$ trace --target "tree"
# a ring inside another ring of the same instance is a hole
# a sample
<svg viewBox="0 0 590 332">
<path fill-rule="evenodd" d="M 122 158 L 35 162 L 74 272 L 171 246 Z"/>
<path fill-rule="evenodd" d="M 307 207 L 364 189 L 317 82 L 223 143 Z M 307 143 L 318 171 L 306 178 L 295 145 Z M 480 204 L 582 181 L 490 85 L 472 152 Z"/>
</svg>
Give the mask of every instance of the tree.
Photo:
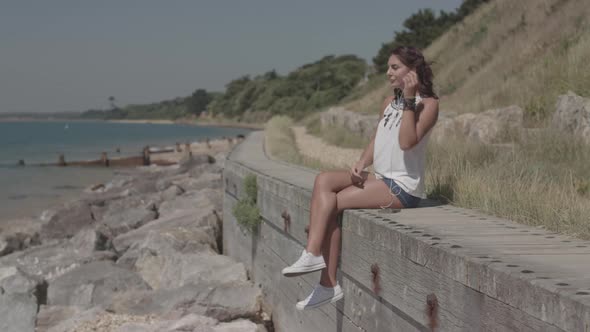
<svg viewBox="0 0 590 332">
<path fill-rule="evenodd" d="M 198 116 L 207 109 L 207 105 L 210 103 L 213 98 L 206 90 L 202 89 L 197 89 L 191 96 L 188 101 L 187 110 L 189 113 L 194 114 Z"/>
<path fill-rule="evenodd" d="M 115 103 L 115 97 L 113 96 L 109 96 L 108 101 L 109 99 L 109 103 L 111 107 L 111 111 L 112 110 L 118 109 L 118 108 Z"/>
</svg>

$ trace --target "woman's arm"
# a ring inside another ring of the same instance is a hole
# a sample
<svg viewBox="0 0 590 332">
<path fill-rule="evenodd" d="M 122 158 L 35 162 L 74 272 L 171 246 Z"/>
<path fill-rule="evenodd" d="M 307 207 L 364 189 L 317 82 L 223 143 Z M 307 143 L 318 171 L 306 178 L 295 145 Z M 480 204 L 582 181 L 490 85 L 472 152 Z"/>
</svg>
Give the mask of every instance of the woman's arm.
<svg viewBox="0 0 590 332">
<path fill-rule="evenodd" d="M 399 134 L 399 140 L 400 148 L 405 151 L 410 149 L 417 145 L 426 134 L 436 123 L 438 116 L 438 100 L 434 98 L 424 98 L 420 104 L 415 105 L 415 96 L 418 89 L 418 77 L 415 71 L 413 70 L 403 77 L 404 85 L 403 93 L 404 97 L 404 107 Z"/>
<path fill-rule="evenodd" d="M 433 98 L 424 98 L 422 103 L 416 106 L 416 110 L 414 111 L 404 108 L 401 123 L 399 135 L 399 141 L 401 149 L 405 151 L 410 149 L 417 145 L 426 134 L 436 123 L 438 116 L 438 100 Z"/>
</svg>

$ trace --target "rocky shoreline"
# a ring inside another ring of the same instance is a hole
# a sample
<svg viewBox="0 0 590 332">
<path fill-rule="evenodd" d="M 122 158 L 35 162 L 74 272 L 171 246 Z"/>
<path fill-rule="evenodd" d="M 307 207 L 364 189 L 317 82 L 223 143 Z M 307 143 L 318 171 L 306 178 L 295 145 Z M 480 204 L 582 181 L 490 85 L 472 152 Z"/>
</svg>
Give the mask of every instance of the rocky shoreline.
<svg viewBox="0 0 590 332">
<path fill-rule="evenodd" d="M 78 199 L 44 212 L 38 220 L 22 220 L 8 229 L 0 230 L 0 331 L 78 332 L 87 331 L 216 331 L 273 331 L 270 315 L 265 312 L 261 290 L 249 281 L 245 266 L 222 254 L 222 168 L 227 150 L 214 155 L 202 154 L 187 156 L 176 165 L 140 167 L 123 173 L 104 185 L 86 189 Z"/>
</svg>

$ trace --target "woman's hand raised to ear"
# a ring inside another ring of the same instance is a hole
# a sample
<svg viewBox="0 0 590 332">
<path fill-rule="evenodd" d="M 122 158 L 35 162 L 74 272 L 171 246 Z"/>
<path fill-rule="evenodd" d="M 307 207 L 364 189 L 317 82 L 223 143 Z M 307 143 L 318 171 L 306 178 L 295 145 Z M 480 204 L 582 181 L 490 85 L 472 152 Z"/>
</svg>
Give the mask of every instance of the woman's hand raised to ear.
<svg viewBox="0 0 590 332">
<path fill-rule="evenodd" d="M 403 94 L 404 98 L 414 98 L 418 90 L 418 86 L 419 80 L 417 74 L 414 70 L 410 70 L 403 78 L 404 86 L 403 90 Z"/>
</svg>

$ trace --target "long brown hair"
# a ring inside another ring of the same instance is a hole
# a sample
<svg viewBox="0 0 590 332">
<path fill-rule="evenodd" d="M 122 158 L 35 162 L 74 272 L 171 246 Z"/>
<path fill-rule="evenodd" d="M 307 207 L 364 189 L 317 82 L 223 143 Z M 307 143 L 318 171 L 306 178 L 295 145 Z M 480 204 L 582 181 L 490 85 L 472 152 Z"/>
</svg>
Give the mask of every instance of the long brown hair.
<svg viewBox="0 0 590 332">
<path fill-rule="evenodd" d="M 430 97 L 438 99 L 438 97 L 433 90 L 433 74 L 429 63 L 426 62 L 425 59 L 420 50 L 414 47 L 408 46 L 401 46 L 394 49 L 391 54 L 396 56 L 405 65 L 415 70 L 417 74 L 419 81 L 418 91 L 421 97 Z"/>
</svg>

